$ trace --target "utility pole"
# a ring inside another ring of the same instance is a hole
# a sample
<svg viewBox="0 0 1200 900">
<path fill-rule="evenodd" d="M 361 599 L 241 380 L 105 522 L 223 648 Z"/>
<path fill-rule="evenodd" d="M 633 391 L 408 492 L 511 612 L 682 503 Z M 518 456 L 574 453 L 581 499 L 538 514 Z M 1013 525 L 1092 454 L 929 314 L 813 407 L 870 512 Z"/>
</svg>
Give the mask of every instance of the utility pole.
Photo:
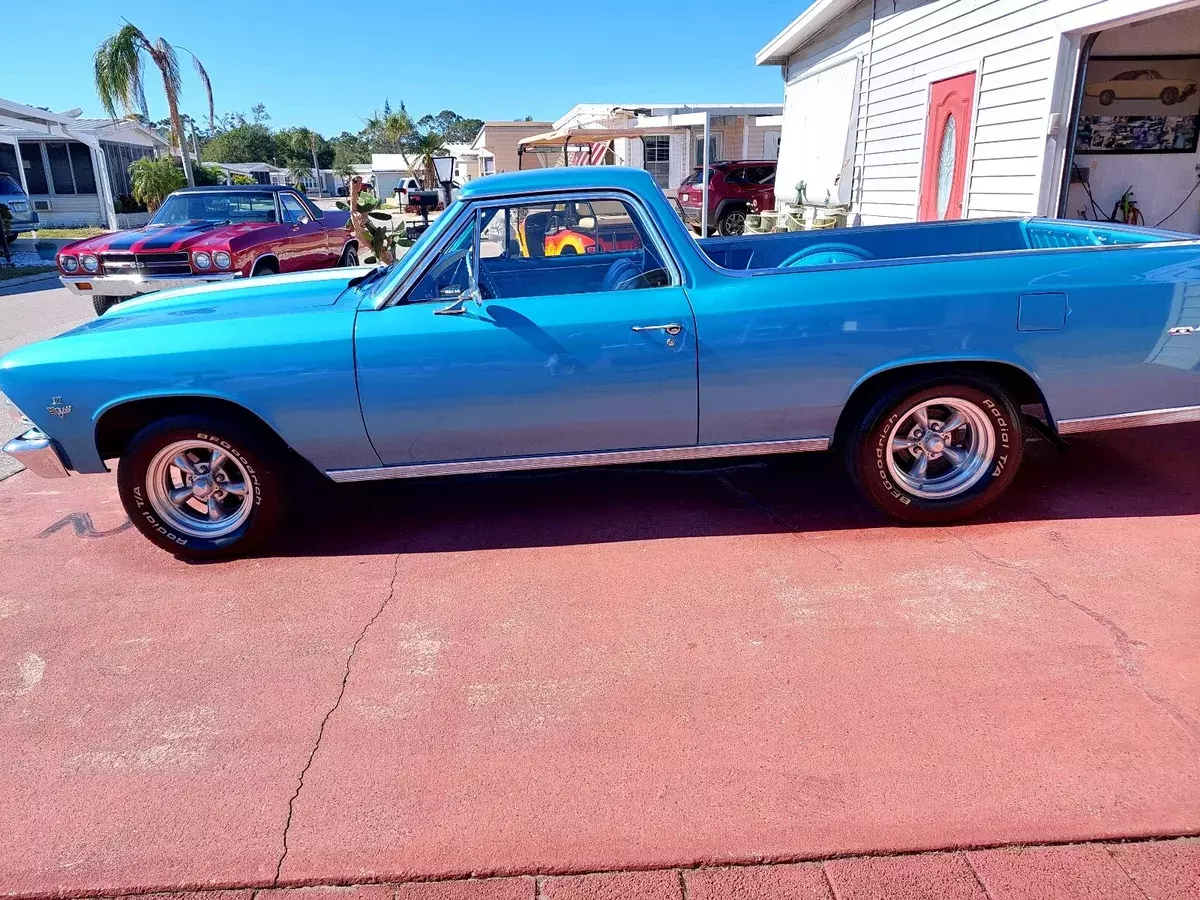
<svg viewBox="0 0 1200 900">
<path fill-rule="evenodd" d="M 194 119 L 191 123 L 191 135 L 193 156 L 196 164 L 199 165 L 199 153 L 196 129 Z"/>
</svg>

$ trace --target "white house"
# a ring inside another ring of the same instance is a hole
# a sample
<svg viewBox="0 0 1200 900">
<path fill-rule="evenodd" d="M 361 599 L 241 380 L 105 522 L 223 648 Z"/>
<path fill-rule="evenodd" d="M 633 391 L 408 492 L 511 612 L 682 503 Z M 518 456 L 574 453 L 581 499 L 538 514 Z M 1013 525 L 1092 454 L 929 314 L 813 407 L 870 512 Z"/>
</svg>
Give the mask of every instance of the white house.
<svg viewBox="0 0 1200 900">
<path fill-rule="evenodd" d="M 638 167 L 651 172 L 663 190 L 673 190 L 703 159 L 703 119 L 709 120 L 709 162 L 736 159 L 774 159 L 778 153 L 780 130 L 778 118 L 783 105 L 766 103 L 736 104 L 644 104 L 578 104 L 553 123 L 552 131 L 526 137 L 519 142 L 523 167 L 608 163 Z"/>
<path fill-rule="evenodd" d="M 128 167 L 137 158 L 169 153 L 169 143 L 156 132 L 131 120 L 91 119 L 80 118 L 78 110 L 61 114 L 0 99 L 0 171 L 8 172 L 20 181 L 38 212 L 43 226 L 88 226 L 117 227 L 115 200 L 130 191 Z"/>
<path fill-rule="evenodd" d="M 757 54 L 758 65 L 780 66 L 785 84 L 777 199 L 795 200 L 795 186 L 803 180 L 808 200 L 849 203 L 854 221 L 870 224 L 945 217 L 980 217 L 1020 214 L 1105 217 L 1130 185 L 1143 221 L 1178 230 L 1200 231 L 1196 136 L 1200 99 L 1200 3 L 1131 0 L 817 0 Z"/>
</svg>

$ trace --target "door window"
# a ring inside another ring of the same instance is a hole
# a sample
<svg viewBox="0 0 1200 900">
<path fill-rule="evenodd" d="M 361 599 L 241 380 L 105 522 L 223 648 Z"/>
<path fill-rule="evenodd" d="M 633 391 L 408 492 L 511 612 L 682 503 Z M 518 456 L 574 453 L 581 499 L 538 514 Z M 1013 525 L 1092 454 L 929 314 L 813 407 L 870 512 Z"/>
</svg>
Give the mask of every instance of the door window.
<svg viewBox="0 0 1200 900">
<path fill-rule="evenodd" d="M 955 118 L 952 113 L 948 117 L 944 127 L 939 156 L 937 175 L 937 215 L 939 219 L 945 219 L 950 201 L 956 157 L 956 147 L 957 139 Z"/>
<path fill-rule="evenodd" d="M 574 200 L 483 209 L 462 227 L 407 296 L 408 303 L 453 299 L 468 289 L 475 272 L 483 299 L 511 299 L 520 297 L 553 296 L 663 287 L 675 283 L 672 275 L 662 259 L 644 222 L 628 203 L 617 199 L 581 198 Z"/>
<path fill-rule="evenodd" d="M 300 202 L 294 195 L 287 193 L 281 193 L 280 198 L 283 209 L 284 221 L 291 223 L 300 223 L 305 217 L 310 218 L 308 212 Z"/>
</svg>

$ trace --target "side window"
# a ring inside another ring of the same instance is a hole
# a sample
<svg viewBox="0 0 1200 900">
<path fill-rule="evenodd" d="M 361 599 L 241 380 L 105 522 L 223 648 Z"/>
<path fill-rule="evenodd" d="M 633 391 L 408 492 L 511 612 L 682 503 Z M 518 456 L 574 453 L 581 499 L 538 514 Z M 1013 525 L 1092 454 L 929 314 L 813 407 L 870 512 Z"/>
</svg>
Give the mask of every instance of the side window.
<svg viewBox="0 0 1200 900">
<path fill-rule="evenodd" d="M 290 193 L 282 192 L 280 195 L 281 204 L 283 208 L 284 221 L 290 223 L 298 223 L 304 218 L 309 216 L 308 212 L 296 197 Z"/>
<path fill-rule="evenodd" d="M 478 252 L 475 238 L 476 218 L 468 220 L 431 263 L 406 298 L 407 302 L 452 302 L 471 287 L 473 276 L 485 301 L 600 293 L 671 286 L 673 279 L 639 215 L 623 200 L 582 198 L 574 201 L 484 208 L 479 215 Z"/>
</svg>

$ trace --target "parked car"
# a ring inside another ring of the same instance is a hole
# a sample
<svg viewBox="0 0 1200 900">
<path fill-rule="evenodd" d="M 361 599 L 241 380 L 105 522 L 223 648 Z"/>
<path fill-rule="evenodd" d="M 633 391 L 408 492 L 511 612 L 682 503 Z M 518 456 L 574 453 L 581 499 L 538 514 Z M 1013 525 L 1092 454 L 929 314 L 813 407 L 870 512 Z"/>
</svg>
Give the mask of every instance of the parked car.
<svg viewBox="0 0 1200 900">
<path fill-rule="evenodd" d="M 1087 96 L 1096 97 L 1101 105 L 1108 106 L 1118 99 L 1127 100 L 1146 100 L 1159 99 L 1165 105 L 1173 105 L 1181 102 L 1197 91 L 1197 81 L 1190 79 L 1167 79 L 1158 70 L 1145 69 L 1121 72 L 1109 80 L 1087 84 L 1085 92 Z"/>
<path fill-rule="evenodd" d="M 11 217 L 11 222 L 6 233 L 10 243 L 22 233 L 34 231 L 39 227 L 40 221 L 31 201 L 16 178 L 4 172 L 0 172 L 0 203 L 8 207 Z"/>
<path fill-rule="evenodd" d="M 71 292 L 90 297 L 97 315 L 134 296 L 172 288 L 275 274 L 358 264 L 357 243 L 350 230 L 347 211 L 324 211 L 292 187 L 254 184 L 187 188 L 171 193 L 144 228 L 102 234 L 66 245 L 56 254 L 61 281 Z"/>
<path fill-rule="evenodd" d="M 615 252 L 640 249 L 641 245 L 640 237 L 621 204 L 601 201 L 591 202 L 555 202 L 548 209 L 529 213 L 521 219 L 518 227 L 520 248 L 523 256 L 549 256 Z"/>
<path fill-rule="evenodd" d="M 774 188 L 777 163 L 772 160 L 740 160 L 712 164 L 709 169 L 709 228 L 721 236 L 735 236 L 744 233 L 746 215 L 753 209 L 773 209 L 775 203 Z M 701 224 L 703 205 L 703 189 L 702 168 L 698 167 L 679 185 L 677 196 L 685 220 L 698 228 Z"/>
<path fill-rule="evenodd" d="M 311 273 L 174 291 L 120 305 L 100 319 L 0 359 L 0 387 L 37 425 L 4 448 L 37 474 L 100 473 L 117 459 L 117 491 L 136 528 L 156 544 L 189 559 L 236 553 L 262 546 L 291 503 L 305 529 L 322 525 L 301 478 L 306 473 L 341 482 L 828 450 L 839 452 L 864 496 L 903 522 L 941 523 L 972 515 L 1006 491 L 1021 465 L 1027 429 L 1055 442 L 1077 432 L 1200 420 L 1200 325 L 1180 300 L 1200 289 L 1200 239 L 1106 223 L 1024 219 L 968 220 L 694 240 L 647 172 L 609 167 L 574 167 L 493 176 L 472 182 L 399 261 L 389 266 Z M 523 253 L 517 225 L 561 203 L 618 205 L 639 240 L 637 248 L 553 256 Z"/>
</svg>

